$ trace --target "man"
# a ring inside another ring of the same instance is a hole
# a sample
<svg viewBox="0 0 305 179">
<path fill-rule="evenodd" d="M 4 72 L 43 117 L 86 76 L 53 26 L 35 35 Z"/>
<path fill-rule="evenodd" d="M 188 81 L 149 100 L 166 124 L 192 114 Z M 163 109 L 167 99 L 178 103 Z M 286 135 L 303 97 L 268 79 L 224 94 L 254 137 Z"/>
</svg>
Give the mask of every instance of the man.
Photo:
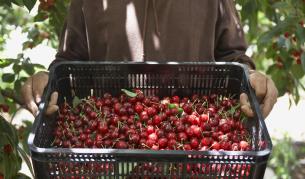
<svg viewBox="0 0 305 179">
<path fill-rule="evenodd" d="M 277 99 L 277 90 L 272 80 L 266 76 L 256 71 L 253 61 L 244 54 L 247 48 L 244 38 L 243 30 L 236 12 L 233 0 L 93 0 L 89 1 L 83 0 L 72 0 L 69 12 L 61 38 L 59 50 L 55 60 L 51 65 L 63 59 L 70 60 L 102 60 L 125 61 L 220 61 L 230 62 L 233 61 L 245 64 L 250 68 L 250 82 L 256 93 L 261 105 L 263 116 L 266 117 L 270 112 Z M 40 72 L 29 78 L 23 87 L 22 91 L 27 107 L 34 114 L 38 111 L 36 104 L 40 102 L 40 98 L 44 88 L 48 80 L 48 74 L 44 72 Z M 253 116 L 253 112 L 248 102 L 248 98 L 246 94 L 240 95 L 241 108 L 246 115 Z M 59 109 L 56 105 L 57 97 L 58 93 L 53 93 L 51 97 L 50 106 L 46 113 L 51 113 Z"/>
</svg>

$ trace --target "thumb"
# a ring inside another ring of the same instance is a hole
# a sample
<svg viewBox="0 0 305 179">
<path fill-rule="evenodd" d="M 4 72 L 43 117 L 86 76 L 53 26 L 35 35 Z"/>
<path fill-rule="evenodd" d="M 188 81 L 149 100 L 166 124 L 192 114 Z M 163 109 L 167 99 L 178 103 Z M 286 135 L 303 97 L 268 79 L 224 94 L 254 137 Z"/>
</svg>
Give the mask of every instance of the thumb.
<svg viewBox="0 0 305 179">
<path fill-rule="evenodd" d="M 241 110 L 247 115 L 245 116 L 252 117 L 254 116 L 254 113 L 252 109 L 251 108 L 251 104 L 250 106 L 249 100 L 247 94 L 243 93 L 240 96 L 240 98 Z"/>
<path fill-rule="evenodd" d="M 46 115 L 50 115 L 56 112 L 56 110 L 57 112 L 59 108 L 57 104 L 58 96 L 58 92 L 53 92 L 51 95 L 49 104 L 48 105 L 46 112 Z"/>
</svg>

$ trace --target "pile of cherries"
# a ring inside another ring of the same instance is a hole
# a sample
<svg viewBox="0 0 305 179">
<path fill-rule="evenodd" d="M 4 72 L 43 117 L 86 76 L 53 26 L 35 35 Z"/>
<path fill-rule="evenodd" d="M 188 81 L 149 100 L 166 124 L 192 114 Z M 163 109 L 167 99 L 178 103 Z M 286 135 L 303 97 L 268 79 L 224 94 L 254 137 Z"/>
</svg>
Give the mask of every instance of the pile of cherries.
<svg viewBox="0 0 305 179">
<path fill-rule="evenodd" d="M 73 106 L 65 102 L 60 108 L 54 132 L 55 138 L 51 146 L 62 148 L 105 148 L 128 149 L 172 150 L 189 150 L 246 151 L 251 150 L 251 142 L 250 135 L 243 122 L 246 118 L 241 114 L 239 101 L 231 97 L 213 94 L 206 96 L 202 96 L 194 94 L 190 97 L 183 97 L 175 96 L 160 98 L 156 96 L 145 96 L 143 92 L 139 90 L 130 91 L 124 90 L 117 98 L 109 93 L 104 93 L 102 97 L 97 97 L 93 96 L 73 102 Z"/>
</svg>

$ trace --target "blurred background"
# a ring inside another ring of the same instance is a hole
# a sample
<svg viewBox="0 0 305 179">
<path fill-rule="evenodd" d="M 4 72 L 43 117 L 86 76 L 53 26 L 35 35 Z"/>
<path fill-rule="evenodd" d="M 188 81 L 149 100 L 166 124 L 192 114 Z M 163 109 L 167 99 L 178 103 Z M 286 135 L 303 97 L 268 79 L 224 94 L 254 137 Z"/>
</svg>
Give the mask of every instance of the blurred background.
<svg viewBox="0 0 305 179">
<path fill-rule="evenodd" d="M 305 178 L 305 80 L 305 0 L 235 0 L 237 9 L 240 16 L 249 46 L 247 54 L 254 59 L 258 70 L 269 75 L 274 81 L 279 91 L 279 98 L 273 110 L 266 120 L 269 132 L 272 137 L 274 148 L 268 164 L 265 178 L 270 179 L 274 178 L 287 179 L 291 178 L 300 179 Z M 26 152 L 21 156 L 17 155 L 10 160 L 11 163 L 3 163 L 3 157 L 0 157 L 0 174 L 6 166 L 13 166 L 10 170 L 21 176 L 32 176 L 28 166 L 29 152 L 26 144 L 26 140 L 34 119 L 26 110 L 20 109 L 24 103 L 20 97 L 20 87 L 28 77 L 36 72 L 47 69 L 54 57 L 58 43 L 58 38 L 62 28 L 69 3 L 69 0 L 0 0 L 0 115 L 12 123 L 15 132 L 18 137 L 19 148 Z"/>
</svg>

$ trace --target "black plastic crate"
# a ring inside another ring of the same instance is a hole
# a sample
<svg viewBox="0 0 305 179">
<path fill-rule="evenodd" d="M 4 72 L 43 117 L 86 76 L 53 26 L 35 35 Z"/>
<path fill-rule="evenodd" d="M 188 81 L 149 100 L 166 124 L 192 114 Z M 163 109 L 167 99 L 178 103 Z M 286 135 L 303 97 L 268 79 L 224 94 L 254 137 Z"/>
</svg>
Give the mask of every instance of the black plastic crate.
<svg viewBox="0 0 305 179">
<path fill-rule="evenodd" d="M 247 68 L 237 63 L 180 63 L 175 62 L 169 63 L 150 63 L 96 62 L 79 62 L 75 61 L 56 64 L 51 70 L 49 83 L 40 110 L 40 114 L 36 120 L 28 141 L 30 147 L 36 178 L 164 178 L 247 178 L 263 178 L 270 153 L 272 148 L 272 144 L 255 95 L 249 84 Z M 54 139 L 52 132 L 55 126 L 56 114 L 49 116 L 43 115 L 46 106 L 51 93 L 55 90 L 59 92 L 58 104 L 63 103 L 65 97 L 70 104 L 75 95 L 81 98 L 91 95 L 100 96 L 106 92 L 116 95 L 120 94 L 122 88 L 131 89 L 138 88 L 142 90 L 145 95 L 170 96 L 174 95 L 187 96 L 194 94 L 207 95 L 214 93 L 228 96 L 235 95 L 237 99 L 240 93 L 244 92 L 248 94 L 252 107 L 255 112 L 255 118 L 247 120 L 246 125 L 252 136 L 252 146 L 256 151 L 161 151 L 118 149 L 76 149 L 50 148 L 51 144 Z M 267 145 L 263 148 L 259 148 L 259 143 L 263 141 Z"/>
</svg>

